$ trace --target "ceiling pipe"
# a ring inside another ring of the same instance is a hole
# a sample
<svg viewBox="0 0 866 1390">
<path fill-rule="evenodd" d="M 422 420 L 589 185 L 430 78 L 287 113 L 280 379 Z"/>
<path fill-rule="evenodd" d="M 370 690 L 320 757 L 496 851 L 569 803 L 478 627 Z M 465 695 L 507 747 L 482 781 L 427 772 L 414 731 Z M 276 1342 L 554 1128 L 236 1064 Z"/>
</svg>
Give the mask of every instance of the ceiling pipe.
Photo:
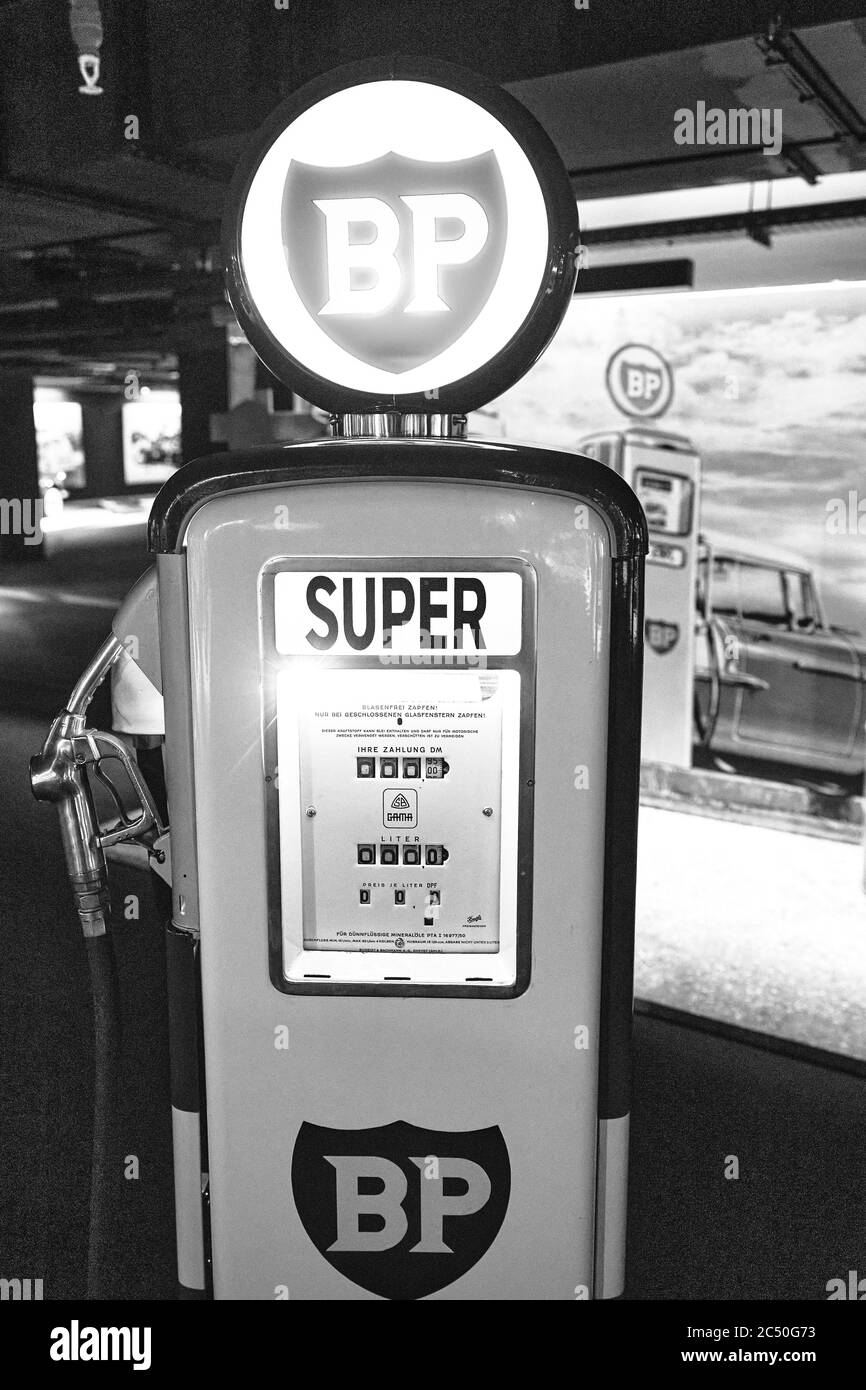
<svg viewBox="0 0 866 1390">
<path fill-rule="evenodd" d="M 741 233 L 760 240 L 771 231 L 841 223 L 853 224 L 866 221 L 866 198 L 838 202 L 778 208 L 758 214 L 748 211 L 598 229 L 586 228 L 582 231 L 582 241 L 590 247 L 617 244 L 634 244 L 659 240 L 672 241 L 698 237 L 704 239 Z"/>
</svg>

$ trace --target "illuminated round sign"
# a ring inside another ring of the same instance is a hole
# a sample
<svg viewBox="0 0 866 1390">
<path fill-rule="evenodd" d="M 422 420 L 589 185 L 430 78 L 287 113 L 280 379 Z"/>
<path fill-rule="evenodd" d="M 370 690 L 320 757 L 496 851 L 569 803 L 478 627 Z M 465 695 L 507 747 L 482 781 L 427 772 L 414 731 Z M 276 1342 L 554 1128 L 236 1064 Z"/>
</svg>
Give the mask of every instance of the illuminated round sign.
<svg viewBox="0 0 866 1390">
<path fill-rule="evenodd" d="M 233 183 L 226 222 L 227 288 L 240 324 L 270 370 L 316 404 L 334 410 L 390 408 L 449 412 L 470 410 L 500 394 L 526 371 L 543 351 L 562 319 L 573 291 L 579 236 L 577 212 L 567 175 L 549 139 L 523 106 L 496 86 L 453 66 L 408 58 L 358 63 L 315 81 L 284 103 L 259 132 Z"/>
<path fill-rule="evenodd" d="M 669 407 L 673 398 L 674 386 L 672 370 L 663 357 L 653 348 L 638 344 L 629 344 L 616 351 L 607 363 L 606 376 L 608 391 L 615 405 L 627 415 L 648 418 L 661 416 Z"/>
</svg>

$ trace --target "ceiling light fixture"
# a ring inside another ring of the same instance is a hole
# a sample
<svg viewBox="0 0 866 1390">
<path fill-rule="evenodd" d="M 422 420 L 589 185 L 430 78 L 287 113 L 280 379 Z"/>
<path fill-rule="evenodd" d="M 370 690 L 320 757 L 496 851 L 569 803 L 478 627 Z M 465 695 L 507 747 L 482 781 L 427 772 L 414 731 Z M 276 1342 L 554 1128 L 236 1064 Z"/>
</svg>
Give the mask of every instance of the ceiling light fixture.
<svg viewBox="0 0 866 1390">
<path fill-rule="evenodd" d="M 103 95 L 103 88 L 99 86 L 100 68 L 99 50 L 103 41 L 103 28 L 98 0 L 70 0 L 70 28 L 78 53 L 78 66 L 84 83 L 78 89 L 79 93 L 90 96 Z"/>
</svg>

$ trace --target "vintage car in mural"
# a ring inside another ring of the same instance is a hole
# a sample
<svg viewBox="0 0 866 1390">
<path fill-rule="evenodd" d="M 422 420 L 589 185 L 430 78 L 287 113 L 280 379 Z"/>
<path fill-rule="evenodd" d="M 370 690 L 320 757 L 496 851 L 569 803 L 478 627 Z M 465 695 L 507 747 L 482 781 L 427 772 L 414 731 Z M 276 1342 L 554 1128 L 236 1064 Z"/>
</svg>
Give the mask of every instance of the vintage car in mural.
<svg viewBox="0 0 866 1390">
<path fill-rule="evenodd" d="M 866 641 L 859 633 L 827 625 L 812 571 L 803 560 L 763 546 L 759 550 L 723 535 L 704 534 L 698 575 L 695 692 L 696 741 L 712 755 L 736 765 L 745 759 L 831 774 L 850 790 L 859 789 L 866 763 Z"/>
</svg>

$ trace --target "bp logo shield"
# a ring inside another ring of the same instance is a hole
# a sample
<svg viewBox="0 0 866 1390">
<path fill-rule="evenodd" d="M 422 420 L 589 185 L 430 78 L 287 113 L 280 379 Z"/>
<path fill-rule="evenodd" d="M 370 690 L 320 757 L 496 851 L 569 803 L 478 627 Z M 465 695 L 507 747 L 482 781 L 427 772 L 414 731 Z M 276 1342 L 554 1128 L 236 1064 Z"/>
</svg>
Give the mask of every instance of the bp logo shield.
<svg viewBox="0 0 866 1390">
<path fill-rule="evenodd" d="M 309 1237 L 324 1258 L 347 1279 L 381 1297 L 396 1301 L 424 1298 L 459 1279 L 486 1254 L 502 1226 L 510 1196 L 510 1162 L 500 1127 L 460 1132 L 428 1130 L 400 1121 L 379 1128 L 340 1130 L 302 1123 L 292 1157 L 292 1187 L 296 1209 Z"/>
<path fill-rule="evenodd" d="M 624 413 L 634 416 L 656 417 L 662 415 L 671 404 L 674 387 L 672 371 L 665 359 L 653 348 L 640 344 L 632 343 L 620 348 L 609 360 L 606 373 L 608 389 L 613 401 Z"/>
<path fill-rule="evenodd" d="M 620 388 L 623 395 L 635 409 L 651 413 L 655 407 L 663 389 L 663 380 L 659 373 L 639 362 L 624 357 L 620 364 Z"/>
<path fill-rule="evenodd" d="M 433 360 L 464 335 L 488 302 L 502 267 L 507 235 L 507 200 L 497 157 L 492 149 L 462 161 L 438 163 L 413 159 L 390 152 L 367 163 L 346 167 L 320 167 L 292 160 L 287 171 L 283 201 L 283 240 L 290 278 L 308 314 L 334 343 L 367 365 L 399 374 Z"/>
<path fill-rule="evenodd" d="M 673 623 L 648 619 L 645 624 L 645 632 L 647 643 L 657 654 L 664 655 L 671 651 L 675 646 L 679 638 L 680 632 L 679 626 Z"/>
</svg>

